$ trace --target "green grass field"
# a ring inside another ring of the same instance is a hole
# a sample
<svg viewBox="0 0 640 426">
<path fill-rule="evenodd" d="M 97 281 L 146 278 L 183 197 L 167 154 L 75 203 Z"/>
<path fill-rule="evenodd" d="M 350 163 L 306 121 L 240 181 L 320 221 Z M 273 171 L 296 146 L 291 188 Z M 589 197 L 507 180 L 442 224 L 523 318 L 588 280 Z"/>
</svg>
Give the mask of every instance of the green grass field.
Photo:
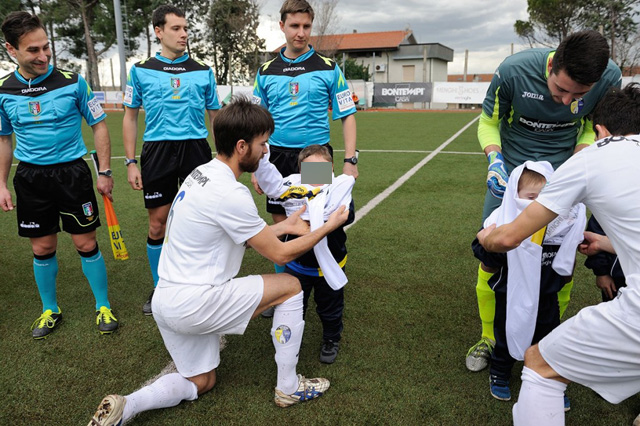
<svg viewBox="0 0 640 426">
<path fill-rule="evenodd" d="M 297 370 L 308 376 L 323 376 L 332 380 L 332 387 L 321 400 L 283 410 L 272 404 L 276 372 L 270 335 L 271 320 L 256 318 L 243 336 L 228 336 L 215 388 L 194 402 L 182 403 L 176 408 L 144 413 L 129 424 L 178 425 L 243 424 L 376 425 L 510 425 L 513 402 L 500 402 L 489 396 L 488 372 L 469 373 L 464 366 L 465 351 L 481 336 L 475 296 L 477 263 L 469 247 L 480 223 L 487 162 L 479 152 L 473 124 L 399 188 L 348 230 L 349 261 L 347 271 L 345 326 L 340 354 L 334 365 L 322 365 L 318 360 L 322 327 L 311 305 Z M 80 268 L 80 261 L 67 234 L 59 234 L 58 301 L 64 312 L 64 322 L 45 342 L 32 340 L 29 326 L 42 310 L 32 271 L 32 255 L 28 240 L 17 237 L 15 212 L 0 214 L 0 301 L 0 387 L 3 391 L 0 425 L 86 425 L 102 397 L 109 393 L 129 394 L 164 368 L 171 361 L 152 318 L 143 316 L 140 310 L 152 286 L 146 255 L 147 218 L 141 194 L 130 189 L 122 162 L 121 113 L 110 113 L 108 120 L 113 146 L 114 193 L 115 207 L 130 256 L 129 261 L 115 261 L 111 255 L 106 224 L 97 231 L 109 274 L 111 303 L 122 325 L 117 334 L 101 337 L 96 330 L 93 297 Z M 357 114 L 360 176 L 354 190 L 355 207 L 360 209 L 477 116 L 473 113 L 366 112 Z M 566 417 L 567 425 L 629 425 L 640 411 L 640 399 L 636 395 L 618 406 L 609 404 L 587 388 L 570 384 L 568 391 L 573 407 Z M 581 307 L 600 301 L 592 274 L 582 266 L 584 258 L 579 255 L 573 298 L 565 317 L 573 316 Z M 240 274 L 272 273 L 272 264 L 249 249 Z M 332 123 L 333 148 L 342 149 L 341 125 Z M 514 369 L 511 390 L 516 401 L 521 367 L 519 362 Z M 264 199 L 255 196 L 260 212 L 264 215 Z M 86 141 L 93 141 L 87 128 Z"/>
</svg>

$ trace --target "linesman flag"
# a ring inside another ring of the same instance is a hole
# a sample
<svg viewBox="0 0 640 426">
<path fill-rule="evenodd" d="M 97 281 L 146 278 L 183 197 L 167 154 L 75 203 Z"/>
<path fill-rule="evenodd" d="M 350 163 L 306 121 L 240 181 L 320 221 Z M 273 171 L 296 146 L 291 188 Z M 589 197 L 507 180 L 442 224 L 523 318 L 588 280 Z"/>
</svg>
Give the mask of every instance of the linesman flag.
<svg viewBox="0 0 640 426">
<path fill-rule="evenodd" d="M 129 257 L 128 252 L 123 239 L 119 223 L 111 200 L 103 193 L 103 198 L 105 211 L 109 233 L 111 246 L 115 260 L 127 260 Z M 97 154 L 95 150 L 90 152 L 96 171 L 96 177 L 98 174 L 99 168 Z"/>
</svg>

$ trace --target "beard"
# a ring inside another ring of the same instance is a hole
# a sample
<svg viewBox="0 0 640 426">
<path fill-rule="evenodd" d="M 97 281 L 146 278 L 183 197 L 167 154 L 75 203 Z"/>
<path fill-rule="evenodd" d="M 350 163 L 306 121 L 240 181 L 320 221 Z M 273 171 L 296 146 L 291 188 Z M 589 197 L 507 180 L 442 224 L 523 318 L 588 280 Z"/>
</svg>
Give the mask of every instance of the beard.
<svg viewBox="0 0 640 426">
<path fill-rule="evenodd" d="M 259 166 L 259 162 L 261 158 L 258 158 L 254 160 L 252 158 L 252 148 L 250 144 L 248 146 L 248 150 L 245 156 L 239 161 L 239 165 L 242 171 L 248 173 L 253 173 L 257 170 Z"/>
</svg>

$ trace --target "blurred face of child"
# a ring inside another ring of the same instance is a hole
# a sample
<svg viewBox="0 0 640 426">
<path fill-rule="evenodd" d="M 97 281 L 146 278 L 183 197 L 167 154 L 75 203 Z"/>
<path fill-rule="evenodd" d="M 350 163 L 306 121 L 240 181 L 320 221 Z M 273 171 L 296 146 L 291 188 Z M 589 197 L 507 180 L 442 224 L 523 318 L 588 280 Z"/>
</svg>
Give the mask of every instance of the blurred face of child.
<svg viewBox="0 0 640 426">
<path fill-rule="evenodd" d="M 315 154 L 313 154 L 307 157 L 300 162 L 304 163 L 306 162 L 317 163 L 331 163 L 331 161 L 327 160 L 324 156 L 319 153 Z M 324 184 L 322 183 L 318 184 L 311 184 L 311 186 L 321 186 Z M 306 177 L 303 177 L 303 183 L 305 178 Z M 331 166 L 332 171 L 333 170 L 333 166 Z"/>
<path fill-rule="evenodd" d="M 535 200 L 538 196 L 546 184 L 545 182 L 538 182 L 540 183 L 532 182 L 520 184 L 518 190 L 518 198 L 528 200 Z"/>
</svg>

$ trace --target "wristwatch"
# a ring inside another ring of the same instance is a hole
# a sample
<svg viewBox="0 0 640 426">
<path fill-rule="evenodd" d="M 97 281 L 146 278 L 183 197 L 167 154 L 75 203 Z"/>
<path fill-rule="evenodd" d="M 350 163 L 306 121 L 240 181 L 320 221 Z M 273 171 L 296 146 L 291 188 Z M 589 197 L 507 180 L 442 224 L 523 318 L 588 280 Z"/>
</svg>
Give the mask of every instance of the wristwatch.
<svg viewBox="0 0 640 426">
<path fill-rule="evenodd" d="M 354 165 L 356 165 L 358 162 L 358 160 L 357 156 L 352 156 L 354 157 L 346 158 L 344 159 L 344 163 L 350 163 Z"/>
<path fill-rule="evenodd" d="M 103 171 L 99 171 L 98 174 L 99 175 L 108 177 L 112 177 L 112 171 L 111 169 L 107 169 Z"/>
<path fill-rule="evenodd" d="M 126 167 L 127 166 L 130 164 L 136 164 L 139 162 L 134 158 L 130 159 L 125 157 L 124 163 Z"/>
</svg>

